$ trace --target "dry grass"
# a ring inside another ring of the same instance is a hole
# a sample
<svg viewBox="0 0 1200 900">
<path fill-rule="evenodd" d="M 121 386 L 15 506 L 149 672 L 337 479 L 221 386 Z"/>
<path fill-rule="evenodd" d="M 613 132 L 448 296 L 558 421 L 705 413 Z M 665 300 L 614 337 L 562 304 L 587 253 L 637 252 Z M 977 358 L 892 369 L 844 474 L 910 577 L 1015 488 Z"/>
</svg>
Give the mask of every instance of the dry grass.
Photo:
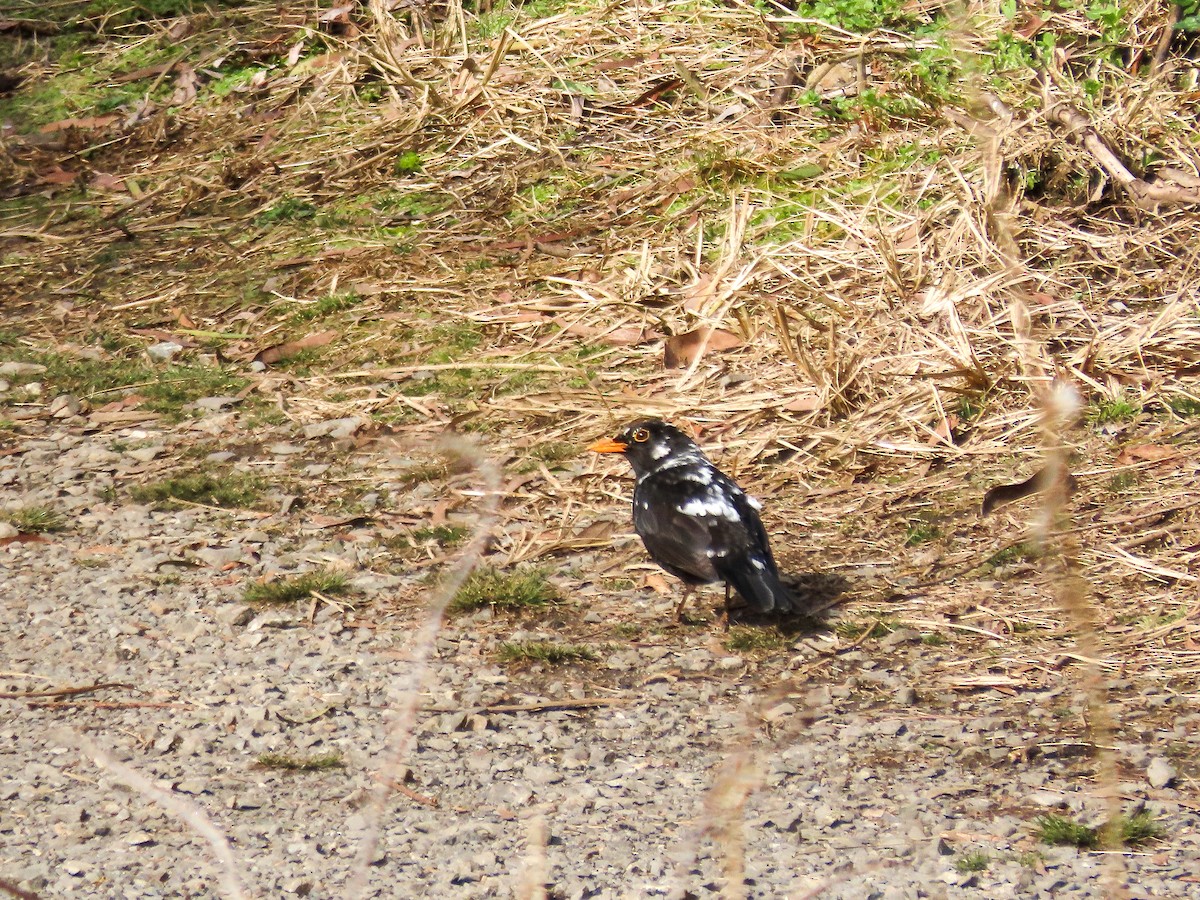
<svg viewBox="0 0 1200 900">
<path fill-rule="evenodd" d="M 880 618 L 955 639 L 936 650 L 941 688 L 1017 692 L 1046 688 L 1068 664 L 1197 693 L 1200 526 L 1196 347 L 1200 339 L 1200 161 L 1191 91 L 1199 67 L 1185 35 L 1170 44 L 1166 4 L 1145 4 L 1114 23 L 1081 8 L 1007 20 L 994 4 L 928 5 L 860 35 L 777 5 L 674 3 L 566 7 L 543 17 L 481 18 L 451 2 L 442 21 L 392 16 L 376 1 L 350 33 L 322 34 L 304 14 L 267 5 L 193 15 L 193 36 L 172 44 L 163 20 L 108 35 L 112 56 L 148 40 L 171 43 L 199 76 L 190 99 L 181 69 L 164 76 L 184 98 L 166 115 L 163 98 L 101 129 L 12 138 L 0 220 L 0 273 L 13 299 L 0 305 L 0 360 L 10 347 L 129 360 L 164 334 L 182 339 L 186 355 L 242 371 L 259 350 L 331 329 L 338 335 L 252 376 L 295 423 L 360 414 L 420 444 L 449 429 L 472 429 L 517 471 L 490 558 L 500 567 L 611 542 L 587 528 L 623 514 L 626 491 L 605 466 L 562 476 L 540 447 L 581 444 L 647 413 L 689 423 L 727 468 L 769 500 L 766 518 L 786 569 L 870 574 L 844 598 L 863 632 Z M 1026 478 L 1047 458 L 1064 460 L 1079 488 L 1042 514 L 1030 499 L 978 518 L 985 489 Z M 737 333 L 744 346 L 665 370 L 660 338 L 705 326 Z M 238 18 L 246 80 L 222 95 L 201 66 L 225 17 Z M 1069 387 L 1083 406 L 1078 421 L 1045 427 L 1052 386 Z M 1084 653 L 1079 617 L 1051 602 L 1069 581 L 1094 640 Z M 409 475 L 453 488 L 456 472 L 440 467 Z M 1052 537 L 1053 552 L 1013 552 Z M 52 75 L 56 63 L 42 58 L 27 71 Z M 1038 55 L 1041 36 L 1054 36 L 1057 50 Z M 86 164 L 62 150 L 88 145 Z M 918 24 L 941 38 L 913 39 Z"/>
</svg>

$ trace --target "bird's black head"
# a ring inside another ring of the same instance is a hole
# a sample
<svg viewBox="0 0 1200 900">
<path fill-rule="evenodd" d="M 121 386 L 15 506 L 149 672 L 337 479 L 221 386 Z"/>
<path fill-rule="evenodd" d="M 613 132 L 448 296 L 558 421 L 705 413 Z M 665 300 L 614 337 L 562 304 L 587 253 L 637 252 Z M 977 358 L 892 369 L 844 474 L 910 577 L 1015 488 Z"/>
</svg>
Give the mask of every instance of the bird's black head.
<svg viewBox="0 0 1200 900">
<path fill-rule="evenodd" d="M 689 437 L 676 427 L 657 419 L 645 419 L 634 422 L 621 431 L 615 438 L 601 440 L 590 446 L 591 451 L 603 453 L 623 453 L 627 458 L 638 476 L 661 468 L 695 460 L 705 460 L 702 451 Z"/>
</svg>

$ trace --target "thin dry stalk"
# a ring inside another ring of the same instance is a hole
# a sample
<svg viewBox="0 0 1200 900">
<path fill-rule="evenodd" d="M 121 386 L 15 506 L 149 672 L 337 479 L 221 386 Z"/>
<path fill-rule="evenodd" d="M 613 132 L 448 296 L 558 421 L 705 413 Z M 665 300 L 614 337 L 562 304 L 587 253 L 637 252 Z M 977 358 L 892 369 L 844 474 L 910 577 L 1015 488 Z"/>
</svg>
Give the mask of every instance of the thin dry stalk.
<svg viewBox="0 0 1200 900">
<path fill-rule="evenodd" d="M 526 818 L 526 849 L 522 862 L 521 870 L 516 880 L 515 900 L 546 900 L 550 869 L 547 853 L 548 832 L 544 815 L 540 813 L 534 813 Z"/>
<path fill-rule="evenodd" d="M 155 803 L 188 827 L 207 843 L 218 864 L 218 876 L 224 895 L 232 900 L 249 900 L 250 896 L 242 884 L 241 867 L 226 836 L 200 807 L 179 795 L 163 789 L 135 770 L 119 761 L 89 738 L 70 729 L 60 729 L 55 736 L 61 743 L 76 747 L 99 767 L 109 771 L 128 787 Z"/>
<path fill-rule="evenodd" d="M 1054 581 L 1057 600 L 1072 622 L 1082 671 L 1080 681 L 1087 697 L 1089 730 L 1092 742 L 1097 748 L 1099 767 L 1098 778 L 1107 810 L 1106 820 L 1116 829 L 1121 811 L 1120 775 L 1113 746 L 1115 723 L 1109 699 L 1107 677 L 1102 664 L 1104 653 L 1098 633 L 1097 611 L 1087 582 L 1080 570 L 1078 541 L 1069 526 L 1067 451 L 1062 438 L 1078 419 L 1081 407 L 1077 393 L 1068 385 L 1060 384 L 1047 393 L 1044 424 L 1046 446 L 1045 469 L 1049 489 L 1045 491 L 1039 531 L 1049 559 L 1054 559 L 1058 567 Z M 1109 853 L 1105 862 L 1105 887 L 1112 898 L 1129 897 L 1121 853 Z M 1121 849 L 1120 835 L 1112 831 L 1101 836 L 1107 849 Z"/>
<path fill-rule="evenodd" d="M 391 785 L 403 781 L 397 776 L 412 746 L 421 690 L 426 677 L 446 608 L 477 563 L 485 548 L 498 514 L 502 485 L 499 471 L 474 443 L 461 438 L 443 437 L 439 448 L 476 473 L 479 483 L 480 508 L 472 538 L 446 576 L 432 592 L 425 622 L 413 639 L 408 675 L 385 742 L 383 757 L 376 775 L 376 786 L 364 810 L 367 826 L 347 882 L 346 897 L 361 897 L 366 890 L 370 864 L 375 855 L 381 837 L 384 808 L 392 789 Z"/>
<path fill-rule="evenodd" d="M 753 749 L 744 745 L 730 753 L 723 762 L 705 801 L 704 831 L 710 835 L 719 853 L 724 882 L 721 893 L 726 900 L 745 900 L 749 895 L 745 884 L 746 870 L 746 846 L 745 805 L 760 783 L 758 765 Z"/>
</svg>

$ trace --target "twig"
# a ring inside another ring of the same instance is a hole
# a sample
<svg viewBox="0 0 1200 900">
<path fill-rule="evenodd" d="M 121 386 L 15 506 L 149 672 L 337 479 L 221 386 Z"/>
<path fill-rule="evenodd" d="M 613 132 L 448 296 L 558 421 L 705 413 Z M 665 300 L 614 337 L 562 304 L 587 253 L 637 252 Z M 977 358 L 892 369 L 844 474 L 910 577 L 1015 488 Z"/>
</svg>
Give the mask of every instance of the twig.
<svg viewBox="0 0 1200 900">
<path fill-rule="evenodd" d="M 33 692 L 6 692 L 0 693 L 0 699 L 17 699 L 40 698 L 62 696 L 73 696 L 112 688 L 133 689 L 134 685 L 127 683 L 100 683 L 95 685 Z"/>
<path fill-rule="evenodd" d="M 18 887 L 5 879 L 0 879 L 0 891 L 4 891 L 21 900 L 39 900 L 39 895 L 35 893 L 27 891 Z"/>
<path fill-rule="evenodd" d="M 29 704 L 30 709 L 49 708 L 86 708 L 99 710 L 144 708 L 159 709 L 193 709 L 189 704 L 173 702 L 149 702 L 93 701 L 48 701 L 46 702 L 34 702 Z"/>
<path fill-rule="evenodd" d="M 1061 125 L 1069 130 L 1069 134 L 1087 150 L 1107 173 L 1129 193 L 1137 207 L 1152 211 L 1161 205 L 1168 204 L 1186 205 L 1200 204 L 1200 190 L 1159 182 L 1150 183 L 1134 175 L 1092 127 L 1090 121 L 1082 112 L 1063 102 L 1049 104 L 1045 114 L 1047 120 Z"/>
<path fill-rule="evenodd" d="M 421 804 L 428 806 L 432 808 L 436 808 L 440 805 L 440 801 L 436 798 L 425 795 L 418 792 L 404 784 L 393 779 L 382 779 L 382 782 L 391 789 Z"/>
<path fill-rule="evenodd" d="M 632 701 L 625 698 L 590 698 L 581 700 L 548 701 L 526 704 L 500 704 L 481 708 L 478 712 L 489 713 L 509 713 L 555 711 L 594 708 L 625 705 Z"/>
</svg>

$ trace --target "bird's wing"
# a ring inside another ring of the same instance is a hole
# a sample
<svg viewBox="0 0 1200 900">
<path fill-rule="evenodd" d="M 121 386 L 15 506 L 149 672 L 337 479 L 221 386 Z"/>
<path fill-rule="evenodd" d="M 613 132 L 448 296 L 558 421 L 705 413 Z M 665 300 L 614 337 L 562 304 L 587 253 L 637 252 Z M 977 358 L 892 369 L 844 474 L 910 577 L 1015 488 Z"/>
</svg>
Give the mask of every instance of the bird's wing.
<svg viewBox="0 0 1200 900">
<path fill-rule="evenodd" d="M 634 504 L 634 524 L 650 556 L 666 570 L 686 580 L 698 582 L 711 582 L 719 579 L 710 551 L 715 552 L 712 521 L 683 512 L 690 501 L 706 496 L 707 486 L 684 478 L 667 480 L 657 479 L 648 482 L 636 492 Z"/>
</svg>

